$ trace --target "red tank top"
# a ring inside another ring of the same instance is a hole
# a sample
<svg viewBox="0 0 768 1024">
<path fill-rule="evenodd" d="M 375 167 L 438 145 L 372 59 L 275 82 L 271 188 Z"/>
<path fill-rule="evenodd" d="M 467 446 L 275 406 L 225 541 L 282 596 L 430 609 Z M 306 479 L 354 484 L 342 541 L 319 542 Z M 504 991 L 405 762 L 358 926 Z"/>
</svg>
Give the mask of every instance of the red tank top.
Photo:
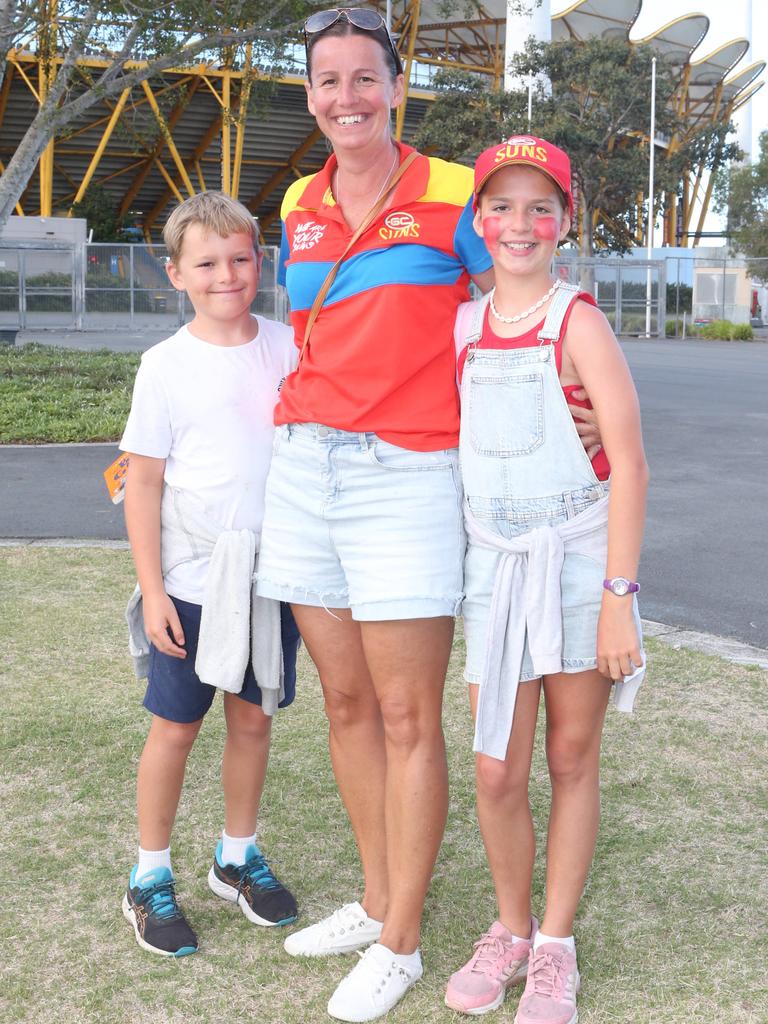
<svg viewBox="0 0 768 1024">
<path fill-rule="evenodd" d="M 538 334 L 544 323 L 544 318 L 525 333 L 515 338 L 502 338 L 495 334 L 490 324 L 489 309 L 486 309 L 483 326 L 483 332 L 478 346 L 499 349 L 515 349 L 540 345 Z M 576 300 L 580 299 L 594 306 L 598 306 L 589 292 L 578 292 L 564 316 L 559 339 L 554 343 L 556 368 L 559 376 L 562 368 L 562 340 L 565 335 L 572 310 Z M 610 477 L 610 466 L 604 449 L 601 448 L 591 460 L 596 477 L 603 482 Z M 572 405 L 584 408 L 592 409 L 591 401 L 574 399 L 573 392 L 579 389 L 580 385 L 565 385 L 563 391 L 567 402 Z M 457 365 L 459 383 L 461 380 L 468 349 L 466 345 L 459 355 Z"/>
</svg>

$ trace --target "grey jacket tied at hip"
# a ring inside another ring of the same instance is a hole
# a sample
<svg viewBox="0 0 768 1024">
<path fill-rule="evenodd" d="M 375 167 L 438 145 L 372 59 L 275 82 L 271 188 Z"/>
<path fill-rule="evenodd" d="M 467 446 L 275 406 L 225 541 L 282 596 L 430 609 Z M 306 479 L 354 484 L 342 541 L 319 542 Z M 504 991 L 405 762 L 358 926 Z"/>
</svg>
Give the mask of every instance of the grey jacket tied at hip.
<svg viewBox="0 0 768 1024">
<path fill-rule="evenodd" d="M 474 750 L 501 760 L 505 758 L 512 727 L 526 636 L 534 670 L 539 676 L 562 672 L 562 646 L 561 579 L 565 549 L 605 562 L 608 498 L 607 494 L 574 518 L 553 526 L 543 526 L 509 540 L 483 526 L 465 503 L 464 513 L 467 532 L 472 543 L 500 553 L 491 600 L 486 648 L 479 690 Z M 645 671 L 643 666 L 614 685 L 613 698 L 618 710 L 631 711 Z M 524 614 L 512 614 L 512 609 L 524 609 Z M 635 603 L 635 617 L 639 620 Z"/>
<path fill-rule="evenodd" d="M 255 586 L 257 558 L 256 534 L 250 530 L 226 530 L 211 519 L 198 499 L 183 490 L 165 485 L 161 503 L 161 559 L 163 576 L 182 563 L 204 557 L 210 558 L 203 601 L 195 671 L 202 682 L 233 693 L 240 692 L 249 660 L 262 694 L 262 708 L 265 714 L 273 715 L 284 696 L 284 670 L 282 653 L 280 602 L 257 596 Z M 142 679 L 148 675 L 150 645 L 144 629 L 141 593 L 138 584 L 125 611 L 129 632 L 129 649 L 137 676 Z"/>
</svg>

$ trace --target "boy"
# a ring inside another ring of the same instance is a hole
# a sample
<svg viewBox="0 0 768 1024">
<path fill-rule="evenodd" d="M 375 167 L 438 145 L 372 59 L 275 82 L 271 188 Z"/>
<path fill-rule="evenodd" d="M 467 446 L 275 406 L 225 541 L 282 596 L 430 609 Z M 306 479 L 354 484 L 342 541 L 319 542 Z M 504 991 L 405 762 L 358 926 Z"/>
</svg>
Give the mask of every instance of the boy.
<svg viewBox="0 0 768 1024">
<path fill-rule="evenodd" d="M 208 878 L 212 891 L 237 905 L 251 922 L 268 926 L 292 923 L 298 913 L 293 896 L 274 876 L 255 842 L 256 819 L 268 761 L 271 715 L 294 700 L 298 633 L 287 606 L 250 596 L 273 433 L 272 415 L 279 389 L 296 362 L 291 329 L 249 312 L 258 288 L 261 260 L 253 218 L 240 203 L 212 191 L 185 200 L 171 215 L 162 233 L 169 252 L 168 275 L 173 287 L 187 293 L 195 314 L 191 322 L 144 354 L 135 383 L 131 412 L 119 447 L 130 454 L 125 500 L 126 523 L 139 584 L 127 612 L 138 675 L 149 677 L 144 705 L 153 715 L 137 774 L 139 854 L 122 904 L 140 947 L 160 955 L 178 957 L 196 952 L 199 943 L 176 901 L 169 843 L 189 753 L 218 686 L 223 689 L 227 733 L 221 766 L 226 820 Z"/>
</svg>

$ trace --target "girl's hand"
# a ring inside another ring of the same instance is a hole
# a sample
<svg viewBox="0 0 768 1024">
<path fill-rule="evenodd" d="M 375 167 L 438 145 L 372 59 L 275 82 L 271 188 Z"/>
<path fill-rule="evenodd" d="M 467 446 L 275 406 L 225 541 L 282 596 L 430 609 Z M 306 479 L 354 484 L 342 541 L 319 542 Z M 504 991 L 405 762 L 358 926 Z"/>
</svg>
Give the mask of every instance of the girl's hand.
<svg viewBox="0 0 768 1024">
<path fill-rule="evenodd" d="M 634 619 L 633 602 L 630 597 L 621 597 L 605 592 L 598 624 L 597 645 L 597 666 L 600 673 L 614 681 L 623 679 L 643 664 L 638 635 Z"/>
<path fill-rule="evenodd" d="M 148 638 L 160 652 L 170 656 L 182 659 L 186 658 L 186 652 L 183 648 L 185 640 L 180 621 L 175 607 L 171 599 L 166 592 L 155 595 L 143 595 L 143 611 L 145 631 Z"/>
<path fill-rule="evenodd" d="M 583 407 L 569 404 L 568 408 L 575 422 L 575 427 L 589 459 L 592 460 L 602 447 L 602 439 L 595 410 Z M 572 393 L 574 399 L 581 401 L 588 401 L 588 394 L 584 388 L 580 388 Z"/>
</svg>

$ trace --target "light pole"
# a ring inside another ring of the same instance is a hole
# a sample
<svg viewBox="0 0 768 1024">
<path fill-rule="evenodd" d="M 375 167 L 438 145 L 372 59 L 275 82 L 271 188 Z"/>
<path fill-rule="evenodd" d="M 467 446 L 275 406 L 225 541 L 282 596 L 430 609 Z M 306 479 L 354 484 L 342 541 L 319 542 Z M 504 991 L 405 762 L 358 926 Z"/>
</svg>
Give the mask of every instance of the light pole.
<svg viewBox="0 0 768 1024">
<path fill-rule="evenodd" d="M 646 337 L 651 338 L 652 281 L 652 269 L 649 262 L 652 260 L 653 248 L 655 219 L 654 214 L 654 175 L 655 153 L 655 116 L 656 94 L 656 57 L 652 57 L 651 86 L 650 138 L 649 147 L 649 177 L 647 243 L 647 259 L 649 263 L 647 270 L 646 301 Z"/>
</svg>

